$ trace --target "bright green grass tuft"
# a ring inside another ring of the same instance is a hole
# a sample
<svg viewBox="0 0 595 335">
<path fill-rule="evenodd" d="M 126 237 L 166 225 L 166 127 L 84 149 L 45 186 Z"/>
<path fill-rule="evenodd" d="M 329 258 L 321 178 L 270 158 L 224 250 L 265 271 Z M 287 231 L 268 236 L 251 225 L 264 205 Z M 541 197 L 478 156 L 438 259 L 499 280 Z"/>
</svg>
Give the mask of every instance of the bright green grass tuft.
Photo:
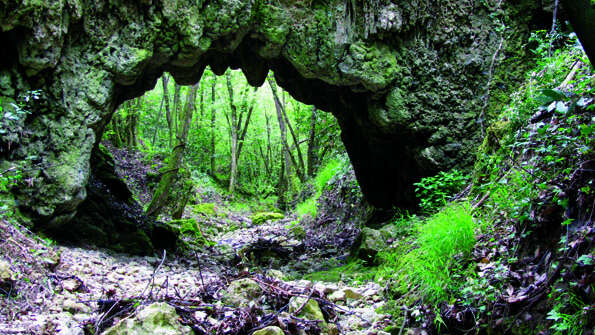
<svg viewBox="0 0 595 335">
<path fill-rule="evenodd" d="M 447 300 L 449 293 L 455 291 L 464 280 L 460 278 L 463 268 L 462 262 L 468 257 L 475 243 L 474 233 L 476 225 L 467 205 L 453 204 L 445 208 L 431 217 L 424 223 L 418 223 L 412 241 L 416 241 L 416 246 L 410 247 L 402 243 L 400 248 L 380 253 L 381 264 L 376 275 L 378 280 L 386 279 L 392 276 L 396 281 L 396 290 L 403 294 L 409 292 L 414 286 L 425 297 L 426 301 L 438 302 Z"/>
<path fill-rule="evenodd" d="M 315 185 L 318 196 L 324 189 L 328 183 L 335 175 L 341 168 L 342 163 L 341 160 L 333 159 L 326 164 L 317 174 L 315 180 Z"/>
<path fill-rule="evenodd" d="M 296 206 L 296 210 L 297 214 L 301 217 L 305 215 L 310 215 L 311 218 L 315 218 L 317 214 L 317 201 L 318 200 L 313 197 L 311 197 Z"/>
</svg>

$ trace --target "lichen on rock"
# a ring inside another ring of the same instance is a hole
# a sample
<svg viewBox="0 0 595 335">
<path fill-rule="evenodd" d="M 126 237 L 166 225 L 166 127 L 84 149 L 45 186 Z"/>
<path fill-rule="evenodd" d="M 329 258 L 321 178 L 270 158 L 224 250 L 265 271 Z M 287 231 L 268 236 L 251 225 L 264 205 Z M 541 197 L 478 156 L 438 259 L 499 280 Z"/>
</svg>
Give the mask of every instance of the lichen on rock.
<svg viewBox="0 0 595 335">
<path fill-rule="evenodd" d="M 297 99 L 331 113 L 339 120 L 344 142 L 363 192 L 372 204 L 379 207 L 414 205 L 413 183 L 442 169 L 471 164 L 473 147 L 479 140 L 480 118 L 491 60 L 501 37 L 508 41 L 501 52 L 509 54 L 507 68 L 516 67 L 515 74 L 507 73 L 496 63 L 488 113 L 492 108 L 492 97 L 501 98 L 513 89 L 516 76 L 528 66 L 522 44 L 528 38 L 529 25 L 550 24 L 532 16 L 541 5 L 532 1 L 504 2 L 500 8 L 471 1 L 438 3 L 429 0 L 403 1 L 381 1 L 371 7 L 367 1 L 355 2 L 355 8 L 348 9 L 345 1 L 334 0 L 314 3 L 225 0 L 215 1 L 138 2 L 108 1 L 85 2 L 77 0 L 26 1 L 6 0 L 0 6 L 0 41 L 14 47 L 3 53 L 3 66 L 0 70 L 1 101 L 15 100 L 30 90 L 43 90 L 45 99 L 24 123 L 25 130 L 17 146 L 0 145 L 2 158 L 19 167 L 26 167 L 23 182 L 14 189 L 15 197 L 25 213 L 40 225 L 61 224 L 72 219 L 86 196 L 91 173 L 91 154 L 118 104 L 152 88 L 163 71 L 171 72 L 179 84 L 196 84 L 207 64 L 219 75 L 229 67 L 242 69 L 252 85 L 262 84 L 269 70 L 273 70 L 279 84 Z M 508 28 L 496 36 L 503 24 Z"/>
<path fill-rule="evenodd" d="M 183 335 L 192 334 L 191 328 L 180 324 L 178 315 L 176 313 L 175 308 L 165 303 L 153 303 L 139 310 L 134 317 L 125 318 L 112 327 L 106 330 L 103 334 L 108 335 L 141 334 L 162 334 Z"/>
</svg>

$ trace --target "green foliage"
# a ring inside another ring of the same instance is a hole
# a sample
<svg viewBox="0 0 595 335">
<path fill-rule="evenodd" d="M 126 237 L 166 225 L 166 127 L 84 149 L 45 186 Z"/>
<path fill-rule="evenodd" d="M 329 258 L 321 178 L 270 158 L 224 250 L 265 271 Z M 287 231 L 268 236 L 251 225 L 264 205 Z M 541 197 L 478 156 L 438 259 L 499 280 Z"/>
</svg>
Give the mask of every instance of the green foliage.
<svg viewBox="0 0 595 335">
<path fill-rule="evenodd" d="M 252 215 L 251 219 L 253 224 L 258 225 L 262 224 L 269 220 L 274 221 L 279 220 L 284 218 L 284 215 L 280 213 L 270 212 L 266 212 L 262 213 L 256 213 Z"/>
<path fill-rule="evenodd" d="M 315 183 L 316 191 L 318 195 L 322 192 L 328 183 L 336 174 L 341 168 L 343 164 L 342 160 L 337 159 L 333 159 L 326 164 L 317 174 L 315 178 Z"/>
<path fill-rule="evenodd" d="M 447 300 L 450 295 L 456 292 L 463 282 L 463 275 L 464 269 L 463 265 L 468 258 L 475 243 L 475 231 L 476 225 L 467 204 L 453 204 L 446 207 L 423 222 L 416 222 L 416 230 L 411 240 L 416 245 L 413 249 L 403 247 L 407 244 L 400 243 L 398 248 L 379 253 L 381 264 L 376 275 L 377 280 L 385 280 L 391 278 L 394 282 L 394 290 L 400 294 L 408 293 L 414 286 L 421 293 L 427 302 L 436 303 Z"/>
<path fill-rule="evenodd" d="M 420 206 L 423 212 L 430 213 L 435 211 L 442 206 L 446 204 L 446 201 L 459 191 L 468 181 L 468 177 L 460 171 L 454 169 L 447 172 L 443 171 L 434 176 L 423 178 L 418 183 L 414 183 L 416 195 L 420 201 Z"/>
<path fill-rule="evenodd" d="M 7 192 L 9 191 L 11 187 L 16 186 L 18 182 L 22 179 L 22 175 L 21 171 L 16 169 L 17 168 L 10 168 L 2 172 L 0 172 L 0 192 Z"/>
<path fill-rule="evenodd" d="M 322 194 L 323 190 L 327 187 L 328 183 L 339 173 L 341 172 L 343 168 L 349 164 L 345 159 L 334 158 L 329 161 L 319 170 L 314 179 L 315 194 L 311 197 L 300 203 L 296 207 L 296 213 L 301 217 L 308 215 L 312 218 L 316 218 L 318 210 L 317 205 L 318 200 Z"/>
<path fill-rule="evenodd" d="M 311 197 L 296 206 L 296 213 L 301 217 L 308 215 L 312 218 L 316 218 L 317 214 L 317 198 L 313 197 Z"/>
<path fill-rule="evenodd" d="M 15 101 L 8 103 L 11 99 L 3 103 L 0 99 L 0 145 L 4 145 L 9 146 L 14 143 L 18 143 L 23 133 L 27 116 L 39 108 L 43 97 L 43 92 L 40 90 L 32 90 L 24 93 Z"/>
<path fill-rule="evenodd" d="M 553 308 L 547 313 L 547 319 L 553 321 L 553 325 L 549 328 L 553 331 L 553 334 L 558 334 L 579 335 L 583 334 L 585 328 L 589 323 L 590 314 L 590 311 L 593 307 L 586 304 L 577 296 L 570 291 L 564 291 L 562 292 L 554 292 L 554 295 L 557 295 L 553 302 L 555 302 Z M 551 299 L 552 294 L 550 294 Z"/>
</svg>

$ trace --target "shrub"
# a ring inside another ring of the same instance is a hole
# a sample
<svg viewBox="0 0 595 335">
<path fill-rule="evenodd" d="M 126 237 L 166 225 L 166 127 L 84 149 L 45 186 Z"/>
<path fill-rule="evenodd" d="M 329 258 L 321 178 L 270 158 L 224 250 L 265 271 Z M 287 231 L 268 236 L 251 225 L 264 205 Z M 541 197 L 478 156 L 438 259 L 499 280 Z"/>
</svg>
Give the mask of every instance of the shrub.
<svg viewBox="0 0 595 335">
<path fill-rule="evenodd" d="M 315 178 L 315 185 L 318 196 L 324 189 L 328 183 L 335 175 L 341 168 L 342 162 L 337 159 L 333 159 L 326 164 L 317 174 Z"/>
<path fill-rule="evenodd" d="M 317 202 L 326 186 L 341 169 L 345 162 L 338 159 L 334 159 L 330 161 L 319 171 L 314 179 L 315 194 L 296 206 L 296 211 L 300 217 L 306 215 L 310 215 L 310 217 L 315 218 L 317 214 Z"/>
<path fill-rule="evenodd" d="M 423 178 L 418 183 L 414 183 L 416 195 L 420 201 L 420 206 L 423 212 L 430 213 L 435 211 L 446 203 L 446 201 L 458 192 L 468 182 L 468 177 L 461 172 L 455 169 L 448 172 L 440 172 L 434 176 Z"/>
</svg>

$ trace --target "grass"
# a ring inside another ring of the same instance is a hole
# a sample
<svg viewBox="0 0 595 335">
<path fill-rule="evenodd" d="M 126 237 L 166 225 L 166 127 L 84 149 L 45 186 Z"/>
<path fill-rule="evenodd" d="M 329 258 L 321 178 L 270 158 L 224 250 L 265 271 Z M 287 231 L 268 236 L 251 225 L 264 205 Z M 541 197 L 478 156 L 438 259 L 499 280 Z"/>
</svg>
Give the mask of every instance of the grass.
<svg viewBox="0 0 595 335">
<path fill-rule="evenodd" d="M 334 282 L 344 281 L 353 282 L 358 282 L 369 281 L 373 279 L 375 274 L 375 268 L 371 268 L 364 266 L 362 260 L 354 260 L 344 265 L 331 268 L 327 270 L 311 273 L 304 276 L 304 279 L 313 281 Z"/>
<path fill-rule="evenodd" d="M 397 248 L 380 253 L 381 264 L 376 272 L 376 279 L 382 281 L 391 278 L 395 283 L 394 289 L 398 295 L 404 294 L 410 291 L 415 286 L 427 302 L 437 302 L 447 300 L 450 293 L 455 292 L 461 283 L 463 268 L 461 263 L 469 256 L 475 243 L 475 230 L 476 226 L 467 204 L 451 204 L 429 218 L 425 222 L 417 223 L 414 233 L 407 241 L 415 241 L 413 247 L 407 243 L 399 243 Z"/>
<path fill-rule="evenodd" d="M 341 168 L 342 164 L 342 161 L 338 159 L 333 159 L 326 164 L 317 174 L 315 178 L 315 184 L 317 195 L 320 196 L 320 194 L 324 189 L 328 183 L 335 175 Z"/>
<path fill-rule="evenodd" d="M 345 162 L 339 159 L 334 159 L 330 161 L 321 169 L 319 171 L 314 179 L 315 194 L 296 206 L 296 212 L 301 217 L 308 215 L 313 218 L 315 218 L 317 214 L 317 202 L 326 186 L 332 179 L 342 168 Z"/>
<path fill-rule="evenodd" d="M 463 203 L 454 203 L 444 207 L 439 212 L 424 220 L 414 216 L 401 216 L 396 218 L 394 223 L 402 236 L 391 248 L 381 252 L 377 255 L 380 265 L 376 267 L 366 267 L 360 260 L 353 260 L 345 265 L 309 274 L 304 277 L 309 280 L 334 281 L 362 281 L 375 280 L 380 283 L 389 284 L 394 297 L 404 296 L 413 291 L 415 296 L 423 297 L 426 303 L 432 303 L 436 304 L 441 301 L 448 301 L 450 296 L 455 293 L 465 282 L 466 271 L 464 264 L 468 258 L 475 244 L 475 231 L 477 226 L 470 212 L 469 204 Z"/>
<path fill-rule="evenodd" d="M 317 201 L 318 200 L 313 197 L 311 197 L 296 206 L 296 210 L 297 214 L 301 217 L 306 215 L 310 215 L 310 217 L 315 218 L 317 214 Z"/>
</svg>

